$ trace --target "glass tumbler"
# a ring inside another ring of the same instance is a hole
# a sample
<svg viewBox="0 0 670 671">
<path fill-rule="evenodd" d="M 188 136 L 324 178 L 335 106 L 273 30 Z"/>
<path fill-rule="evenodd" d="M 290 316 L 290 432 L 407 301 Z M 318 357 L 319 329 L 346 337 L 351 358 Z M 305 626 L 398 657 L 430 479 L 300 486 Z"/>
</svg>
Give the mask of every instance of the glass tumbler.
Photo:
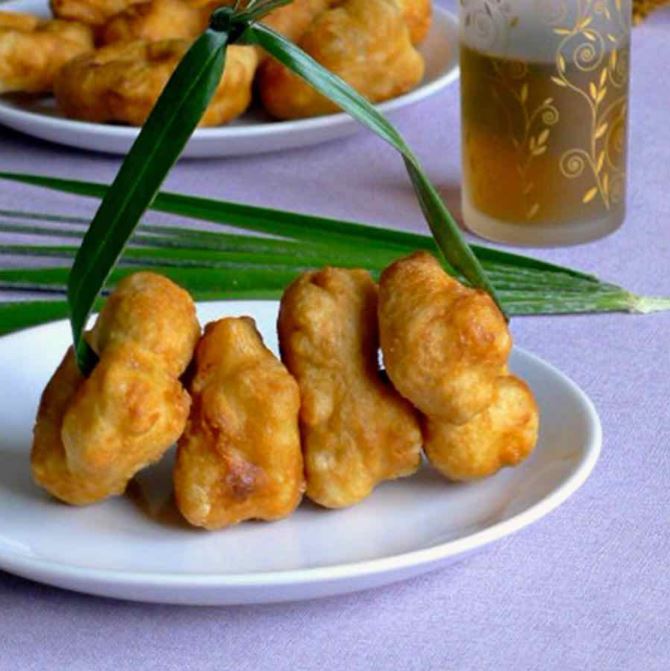
<svg viewBox="0 0 670 671">
<path fill-rule="evenodd" d="M 463 194 L 463 214 L 466 227 L 482 237 L 505 243 L 539 246 L 576 244 L 599 238 L 620 227 L 625 213 L 628 90 L 630 51 L 631 0 L 460 0 Z"/>
</svg>

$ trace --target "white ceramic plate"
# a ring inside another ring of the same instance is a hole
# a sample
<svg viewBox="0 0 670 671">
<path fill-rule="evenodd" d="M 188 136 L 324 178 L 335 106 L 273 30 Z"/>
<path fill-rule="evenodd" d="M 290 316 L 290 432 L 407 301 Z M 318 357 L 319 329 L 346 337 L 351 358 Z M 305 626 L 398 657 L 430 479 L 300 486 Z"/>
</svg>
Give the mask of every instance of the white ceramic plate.
<svg viewBox="0 0 670 671">
<path fill-rule="evenodd" d="M 170 458 L 141 474 L 132 487 L 133 494 L 86 508 L 71 508 L 54 501 L 32 484 L 28 466 L 32 425 L 40 393 L 68 344 L 69 326 L 63 321 L 0 338 L 0 511 L 0 568 L 25 577 L 77 591 L 132 600 L 203 605 L 254 603 L 307 599 L 356 591 L 398 581 L 448 564 L 458 557 L 531 524 L 561 504 L 586 480 L 597 459 L 602 441 L 598 417 L 590 401 L 578 387 L 550 365 L 518 349 L 512 355 L 512 369 L 531 383 L 542 411 L 542 428 L 539 444 L 533 456 L 521 467 L 504 471 L 487 480 L 469 484 L 451 485 L 427 466 L 413 477 L 382 485 L 364 502 L 348 510 L 328 511 L 305 502 L 291 518 L 275 523 L 247 523 L 221 532 L 206 532 L 185 526 L 170 502 Z M 200 305 L 199 313 L 202 323 L 226 315 L 249 314 L 255 318 L 269 346 L 276 348 L 276 302 L 225 302 Z"/>
<path fill-rule="evenodd" d="M 345 113 L 297 121 L 273 122 L 261 110 L 251 110 L 228 126 L 196 130 L 183 153 L 183 157 L 218 157 L 253 154 L 306 146 L 351 135 L 361 127 Z M 63 118 L 55 108 L 53 98 L 30 100 L 21 97 L 5 96 L 0 98 L 0 123 L 34 137 L 73 147 L 114 154 L 126 154 L 138 133 L 137 129 L 128 127 L 87 123 Z M 420 49 L 426 61 L 426 72 L 422 85 L 409 93 L 380 105 L 378 109 L 388 114 L 413 104 L 434 94 L 458 79 L 458 28 L 456 16 L 443 9 L 436 7 L 432 29 Z M 47 0 L 13 0 L 1 5 L 2 9 L 48 15 Z"/>
</svg>

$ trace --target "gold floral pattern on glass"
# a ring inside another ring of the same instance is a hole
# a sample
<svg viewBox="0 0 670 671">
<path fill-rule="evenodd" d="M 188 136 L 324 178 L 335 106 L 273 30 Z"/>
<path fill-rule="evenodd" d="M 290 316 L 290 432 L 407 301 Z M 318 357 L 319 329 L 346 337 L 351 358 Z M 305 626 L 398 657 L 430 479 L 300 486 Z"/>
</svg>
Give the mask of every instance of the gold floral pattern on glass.
<svg viewBox="0 0 670 671">
<path fill-rule="evenodd" d="M 625 182 L 625 163 L 622 158 L 625 143 L 629 57 L 628 45 L 621 45 L 621 35 L 626 33 L 628 26 L 622 11 L 622 0 L 614 0 L 612 9 L 608 0 L 578 1 L 578 13 L 573 25 L 553 28 L 553 32 L 560 37 L 555 59 L 556 73 L 551 80 L 558 86 L 573 91 L 578 98 L 574 103 L 586 106 L 589 112 L 590 128 L 588 146 L 568 149 L 560 157 L 560 168 L 563 175 L 572 180 L 587 170 L 592 174 L 593 184 L 582 194 L 582 203 L 587 204 L 599 197 L 606 210 L 621 201 Z M 593 13 L 602 14 L 620 30 L 618 34 L 613 31 L 603 32 L 593 27 Z"/>
<path fill-rule="evenodd" d="M 559 222 L 604 217 L 612 209 L 622 205 L 625 189 L 626 129 L 629 56 L 630 0 L 529 0 L 513 3 L 502 0 L 461 0 L 462 41 L 461 45 L 464 185 L 473 208 L 496 220 L 516 222 Z"/>
<path fill-rule="evenodd" d="M 504 47 L 509 36 L 509 29 L 514 27 L 518 24 L 519 18 L 512 10 L 512 0 L 460 0 L 463 30 L 467 33 L 469 37 L 480 49 L 497 50 Z"/>
<path fill-rule="evenodd" d="M 536 185 L 532 177 L 531 169 L 535 160 L 546 153 L 551 133 L 552 126 L 558 123 L 560 116 L 553 97 L 544 98 L 541 102 L 531 105 L 529 101 L 530 95 L 530 85 L 528 81 L 528 64 L 519 61 L 506 63 L 497 59 L 491 63 L 497 78 L 497 84 L 492 87 L 492 96 L 498 101 L 502 100 L 500 88 L 507 90 L 509 100 L 513 101 L 518 112 L 521 123 L 515 123 L 513 119 L 507 118 L 509 136 L 516 155 L 515 168 L 520 180 L 525 218 L 530 220 L 537 216 L 541 206 L 534 196 Z M 502 104 L 501 108 L 509 115 L 514 113 L 508 105 Z"/>
</svg>

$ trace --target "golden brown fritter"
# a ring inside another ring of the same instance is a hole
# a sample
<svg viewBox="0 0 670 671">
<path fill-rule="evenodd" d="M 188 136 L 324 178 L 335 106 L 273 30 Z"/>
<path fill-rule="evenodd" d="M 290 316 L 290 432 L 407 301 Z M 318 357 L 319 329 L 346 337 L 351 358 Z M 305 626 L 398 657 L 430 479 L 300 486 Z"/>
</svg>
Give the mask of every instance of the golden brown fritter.
<svg viewBox="0 0 670 671">
<path fill-rule="evenodd" d="M 55 17 L 61 19 L 68 21 L 77 21 L 96 28 L 101 26 L 113 16 L 123 11 L 139 0 L 50 0 L 50 6 Z"/>
<path fill-rule="evenodd" d="M 254 47 L 232 45 L 227 48 L 224 74 L 217 90 L 201 122 L 201 126 L 217 126 L 230 122 L 246 111 L 252 99 L 253 80 L 259 63 L 257 51 Z"/>
<path fill-rule="evenodd" d="M 394 0 L 400 9 L 404 20 L 409 30 L 412 44 L 417 45 L 421 43 L 425 38 L 430 28 L 432 21 L 432 0 Z M 335 7 L 345 4 L 346 0 L 329 0 L 330 7 Z M 370 29 L 375 31 L 375 26 L 371 26 Z"/>
<path fill-rule="evenodd" d="M 288 516 L 299 504 L 305 487 L 298 421 L 300 402 L 298 385 L 279 360 L 265 347 L 252 318 L 225 318 L 208 325 L 196 351 L 195 376 L 189 387 L 194 401 L 185 433 L 180 440 L 174 474 L 175 495 L 179 509 L 191 524 L 209 529 L 218 529 L 249 519 L 275 520 Z"/>
<path fill-rule="evenodd" d="M 504 318 L 488 294 L 465 287 L 446 273 L 435 258 L 426 252 L 418 252 L 394 263 L 382 273 L 380 284 L 379 315 L 380 340 L 387 373 L 397 389 L 425 415 L 423 422 L 426 455 L 433 465 L 449 479 L 462 480 L 490 475 L 506 465 L 515 465 L 527 457 L 535 446 L 538 432 L 538 409 L 531 391 L 524 382 L 508 374 L 507 361 L 511 347 L 511 338 Z"/>
<path fill-rule="evenodd" d="M 319 15 L 299 42 L 301 48 L 326 68 L 339 76 L 372 102 L 379 102 L 395 97 L 412 89 L 421 81 L 424 71 L 423 57 L 411 45 L 408 29 L 394 0 L 347 0 L 342 5 Z M 263 105 L 270 114 L 279 119 L 291 119 L 308 117 L 336 112 L 339 108 L 329 100 L 319 94 L 299 77 L 274 60 L 268 58 L 260 68 L 258 88 Z"/>
<path fill-rule="evenodd" d="M 33 478 L 38 484 L 57 498 L 74 505 L 83 505 L 100 500 L 112 495 L 121 493 L 125 484 L 116 480 L 116 472 L 112 473 L 110 479 L 92 479 L 85 475 L 74 475 L 68 467 L 64 444 L 61 438 L 63 419 L 72 399 L 84 380 L 77 367 L 72 348 L 70 348 L 43 392 L 35 424 L 31 458 Z"/>
<path fill-rule="evenodd" d="M 191 358 L 200 333 L 193 302 L 186 292 L 166 278 L 150 273 L 138 273 L 124 279 L 103 309 L 88 340 L 101 359 L 87 379 L 80 375 L 70 349 L 44 391 L 37 416 L 31 458 L 33 479 L 57 498 L 74 505 L 86 505 L 123 492 L 128 482 L 138 470 L 160 458 L 182 433 L 188 416 L 190 400 L 178 379 Z"/>
<path fill-rule="evenodd" d="M 492 404 L 465 424 L 457 425 L 444 422 L 427 420 L 425 427 L 425 450 L 430 461 L 439 471 L 451 480 L 467 480 L 489 476 L 505 466 L 515 466 L 526 458 L 532 451 L 537 441 L 539 422 L 539 412 L 532 393 L 526 384 L 515 376 L 501 376 L 496 383 L 496 393 Z"/>
<path fill-rule="evenodd" d="M 25 32 L 33 32 L 43 21 L 43 20 L 33 15 L 15 12 L 5 11 L 0 11 L 0 29 L 5 30 L 17 30 Z"/>
<path fill-rule="evenodd" d="M 143 124 L 177 65 L 189 46 L 187 40 L 167 40 L 156 42 L 139 41 L 111 45 L 71 61 L 60 72 L 56 79 L 54 91 L 58 105 L 66 116 L 92 122 L 118 122 L 136 126 Z M 200 126 L 214 126 L 223 124 L 242 114 L 250 104 L 252 83 L 257 64 L 257 56 L 254 47 L 230 46 L 227 51 L 225 70 L 218 88 L 201 122 Z"/>
<path fill-rule="evenodd" d="M 75 57 L 93 49 L 93 35 L 91 30 L 83 24 L 53 20 L 41 20 L 33 16 L 7 12 L 0 12 L 0 93 L 16 92 L 31 93 L 45 93 L 51 91 L 56 73 L 66 63 Z"/>
<path fill-rule="evenodd" d="M 139 40 L 156 41 L 171 39 L 194 40 L 207 26 L 211 11 L 211 6 L 198 8 L 183 0 L 151 0 L 147 2 L 141 2 L 132 5 L 124 11 L 111 18 L 100 31 L 99 43 L 102 45 Z"/>
<path fill-rule="evenodd" d="M 108 347 L 92 373 L 80 386 L 72 398 L 63 419 L 61 437 L 66 450 L 68 467 L 79 476 L 109 480 L 112 473 L 121 487 L 140 469 L 158 459 L 177 439 L 183 430 L 190 404 L 188 396 L 175 375 L 170 372 L 165 360 L 133 341 Z M 190 339 L 184 339 L 185 346 Z M 112 493 L 119 491 L 116 487 Z"/>
<path fill-rule="evenodd" d="M 191 296 L 183 289 L 164 276 L 148 272 L 138 272 L 123 279 L 107 300 L 89 337 L 89 343 L 98 354 L 113 346 L 130 342 L 134 343 L 158 357 L 166 371 L 174 377 L 179 377 L 188 365 L 192 357 L 194 348 L 200 336 L 200 328 L 195 315 L 195 308 Z"/>
<path fill-rule="evenodd" d="M 400 7 L 405 21 L 409 29 L 412 43 L 415 45 L 421 44 L 429 32 L 432 22 L 432 0 L 396 0 Z"/>
<path fill-rule="evenodd" d="M 263 18 L 262 23 L 278 32 L 293 42 L 298 42 L 316 18 L 328 9 L 333 4 L 333 0 L 294 0 L 290 4 L 276 9 Z"/>
<path fill-rule="evenodd" d="M 421 433 L 414 411 L 381 376 L 378 365 L 377 288 L 367 271 L 326 268 L 318 272 L 306 272 L 288 287 L 281 301 L 278 328 L 282 358 L 300 386 L 302 404 L 300 414 L 308 498 L 326 507 L 337 508 L 353 505 L 368 496 L 380 481 L 413 474 L 420 464 Z"/>
<path fill-rule="evenodd" d="M 417 252 L 392 264 L 383 272 L 380 282 L 379 316 L 381 344 L 386 370 L 396 389 L 426 415 L 457 424 L 465 423 L 493 401 L 496 381 L 507 361 L 512 341 L 504 318 L 489 295 L 484 292 L 465 287 L 446 273 L 435 258 L 426 252 Z"/>
</svg>

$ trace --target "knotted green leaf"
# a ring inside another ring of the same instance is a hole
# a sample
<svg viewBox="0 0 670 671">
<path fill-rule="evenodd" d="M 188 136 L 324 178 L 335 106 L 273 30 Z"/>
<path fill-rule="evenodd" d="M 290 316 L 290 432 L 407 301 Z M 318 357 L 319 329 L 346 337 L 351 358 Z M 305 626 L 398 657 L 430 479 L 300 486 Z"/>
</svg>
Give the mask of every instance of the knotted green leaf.
<svg viewBox="0 0 670 671">
<path fill-rule="evenodd" d="M 223 71 L 228 37 L 227 33 L 209 29 L 193 44 L 174 72 L 127 156 L 84 237 L 69 275 L 67 291 L 77 363 L 84 374 L 88 374 L 96 362 L 96 357 L 83 338 L 83 332 L 95 301 L 118 260 L 144 212 L 150 205 L 169 171 L 178 158 L 188 140 L 200 121 L 220 81 Z"/>
</svg>

